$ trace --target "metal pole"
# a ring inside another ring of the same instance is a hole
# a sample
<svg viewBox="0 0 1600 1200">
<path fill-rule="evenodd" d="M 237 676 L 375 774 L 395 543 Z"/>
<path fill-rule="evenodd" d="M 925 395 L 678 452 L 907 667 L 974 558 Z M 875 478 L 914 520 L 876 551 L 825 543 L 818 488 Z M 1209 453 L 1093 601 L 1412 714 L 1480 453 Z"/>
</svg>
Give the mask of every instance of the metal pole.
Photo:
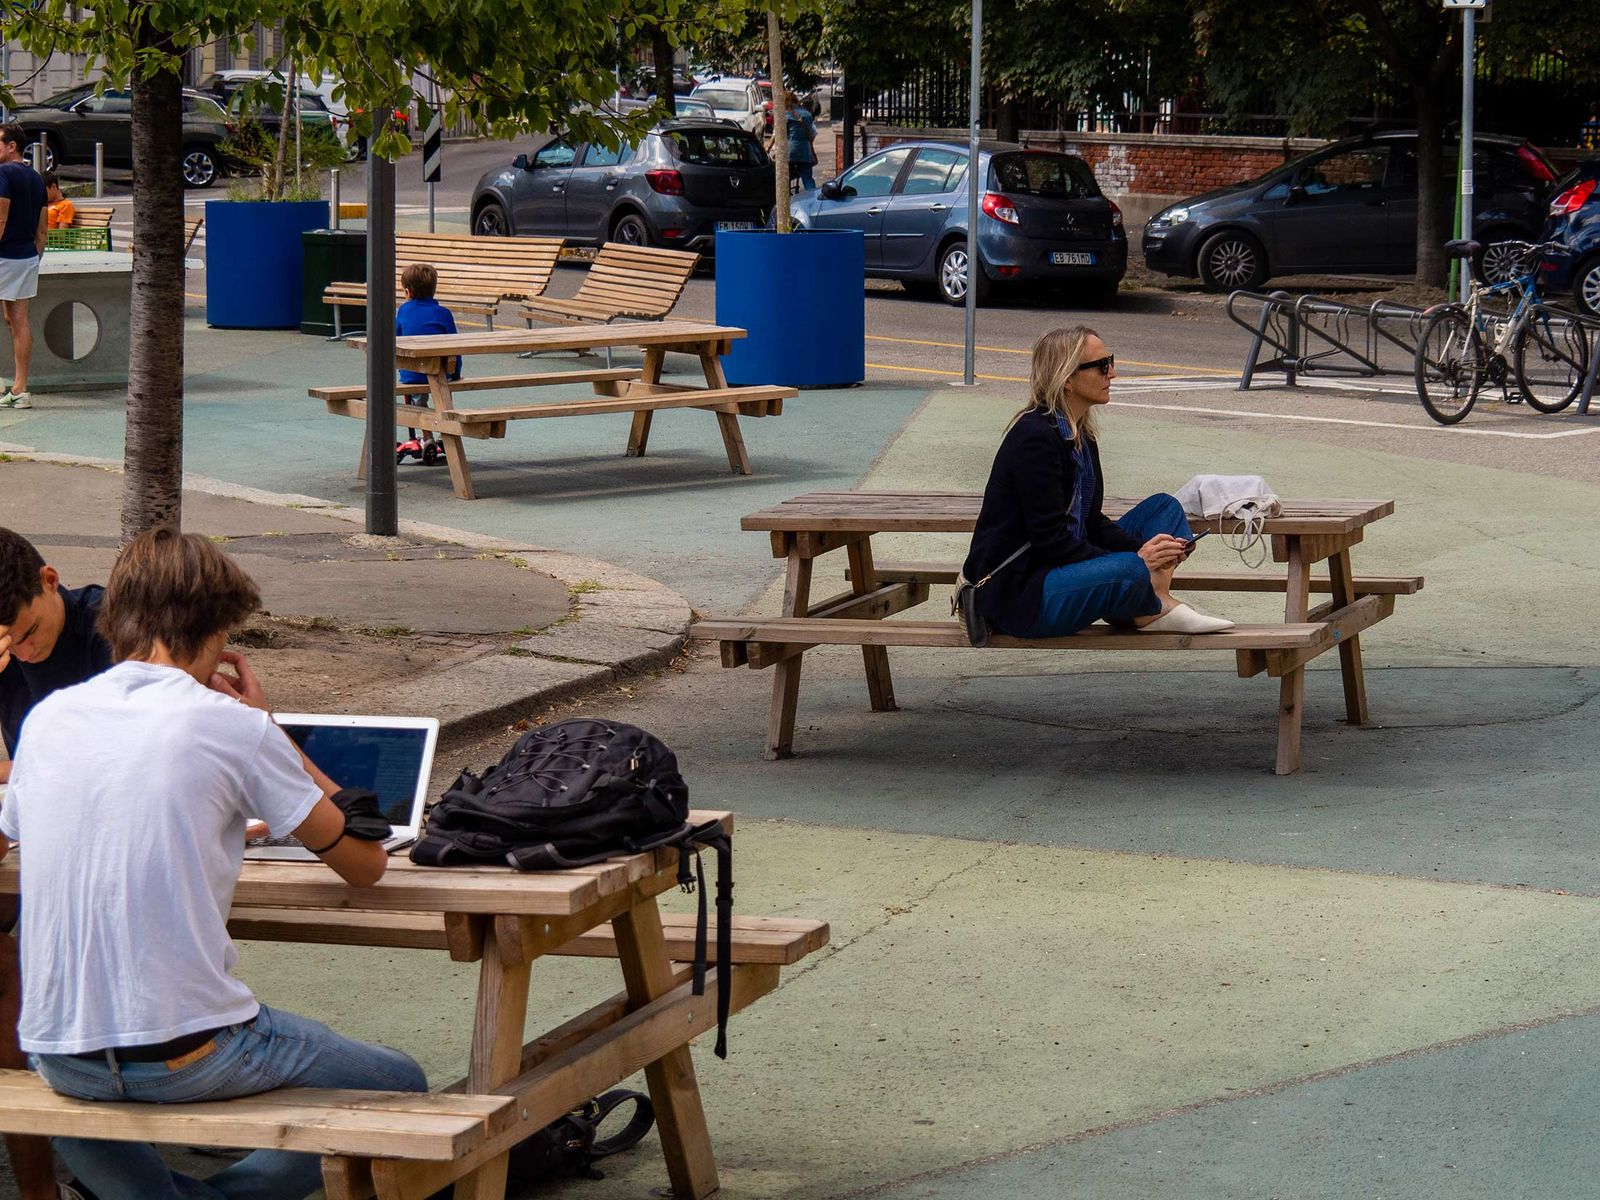
<svg viewBox="0 0 1600 1200">
<path fill-rule="evenodd" d="M 965 317 L 964 386 L 975 386 L 976 303 L 979 266 L 978 253 L 979 192 L 980 183 L 979 156 L 982 25 L 982 0 L 972 0 L 969 114 L 967 281 Z"/>
<path fill-rule="evenodd" d="M 436 233 L 436 182 L 429 178 L 427 183 L 428 209 L 428 233 Z M 439 101 L 439 94 L 437 78 L 430 80 L 430 104 L 434 115 L 432 120 L 442 122 L 438 109 Z"/>
<path fill-rule="evenodd" d="M 94 149 L 94 198 L 102 198 L 104 194 L 104 144 L 96 141 Z"/>
<path fill-rule="evenodd" d="M 367 166 L 367 325 L 366 392 L 368 401 L 366 527 L 368 534 L 394 536 L 398 531 L 397 492 L 395 448 L 395 165 L 378 153 L 369 152 Z M 375 116 L 371 145 L 375 146 L 389 116 L 381 109 Z"/>
<path fill-rule="evenodd" d="M 42 175 L 45 170 L 44 145 L 43 139 L 33 142 L 32 149 L 32 164 L 35 171 Z"/>
<path fill-rule="evenodd" d="M 330 227 L 335 230 L 340 229 L 341 185 L 341 177 L 339 168 L 332 168 L 330 172 L 330 186 L 329 191 L 331 199 Z"/>
<path fill-rule="evenodd" d="M 1474 149 L 1474 59 L 1475 10 L 1465 7 L 1462 11 L 1463 33 L 1463 75 L 1461 141 L 1461 188 L 1462 236 L 1469 239 L 1473 237 Z M 1470 264 L 1463 261 L 1461 295 L 1467 294 L 1466 272 L 1470 269 Z"/>
</svg>

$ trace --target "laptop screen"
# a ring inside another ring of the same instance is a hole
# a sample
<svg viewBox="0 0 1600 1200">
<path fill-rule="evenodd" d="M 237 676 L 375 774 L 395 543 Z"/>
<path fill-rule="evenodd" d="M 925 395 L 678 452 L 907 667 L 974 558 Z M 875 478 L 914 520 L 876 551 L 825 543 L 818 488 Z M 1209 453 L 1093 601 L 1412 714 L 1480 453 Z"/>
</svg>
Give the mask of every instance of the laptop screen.
<svg viewBox="0 0 1600 1200">
<path fill-rule="evenodd" d="M 281 726 L 307 757 L 339 786 L 369 789 L 377 794 L 382 814 L 392 825 L 404 827 L 410 824 L 430 731 L 426 729 L 368 726 L 315 725 L 286 723 Z"/>
</svg>

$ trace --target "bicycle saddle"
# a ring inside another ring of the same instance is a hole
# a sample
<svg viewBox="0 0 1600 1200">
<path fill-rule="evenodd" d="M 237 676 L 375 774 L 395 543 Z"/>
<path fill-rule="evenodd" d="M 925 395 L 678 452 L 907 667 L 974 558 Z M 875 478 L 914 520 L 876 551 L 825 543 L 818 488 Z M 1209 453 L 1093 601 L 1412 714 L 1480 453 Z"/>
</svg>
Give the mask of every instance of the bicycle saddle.
<svg viewBox="0 0 1600 1200">
<path fill-rule="evenodd" d="M 1467 259 L 1475 257 L 1481 249 L 1481 245 L 1477 241 L 1469 239 L 1454 239 L 1445 243 L 1444 249 L 1448 258 Z"/>
</svg>

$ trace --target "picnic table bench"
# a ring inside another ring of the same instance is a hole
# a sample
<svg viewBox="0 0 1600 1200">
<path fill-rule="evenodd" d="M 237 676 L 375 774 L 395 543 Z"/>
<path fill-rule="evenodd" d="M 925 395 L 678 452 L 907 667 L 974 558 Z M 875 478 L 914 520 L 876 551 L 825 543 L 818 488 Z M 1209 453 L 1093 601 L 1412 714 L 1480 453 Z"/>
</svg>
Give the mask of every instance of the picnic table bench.
<svg viewBox="0 0 1600 1200">
<path fill-rule="evenodd" d="M 434 297 L 451 310 L 484 316 L 490 330 L 502 300 L 528 300 L 540 295 L 547 286 L 563 246 L 563 239 L 539 237 L 483 237 L 460 234 L 404 232 L 395 235 L 396 298 L 403 301 L 400 280 L 406 268 L 416 262 L 433 264 L 439 277 Z M 367 283 L 336 281 L 326 287 L 322 301 L 333 309 L 335 331 L 332 340 L 343 340 L 341 309 L 367 306 Z"/>
<path fill-rule="evenodd" d="M 877 563 L 870 542 L 876 533 L 971 533 L 982 503 L 979 493 L 818 492 L 802 496 L 742 518 L 741 529 L 769 533 L 773 556 L 787 561 L 782 611 L 778 617 L 703 617 L 692 626 L 691 637 L 719 642 L 723 667 L 776 668 L 765 753 L 773 760 L 791 755 L 803 652 L 820 645 L 859 645 L 862 649 L 871 707 L 878 712 L 896 709 L 887 651 L 892 646 L 971 648 L 959 621 L 886 620 L 929 599 L 931 586 L 954 583 L 960 563 Z M 1175 591 L 1284 592 L 1284 622 L 1239 625 L 1217 634 L 1149 633 L 1097 624 L 1065 638 L 1025 639 L 995 634 L 990 648 L 1233 652 L 1240 677 L 1264 674 L 1280 680 L 1276 774 L 1299 770 L 1306 664 L 1337 647 L 1348 721 L 1361 726 L 1369 721 L 1359 634 L 1392 614 L 1396 596 L 1415 594 L 1424 582 L 1417 576 L 1357 576 L 1351 564 L 1350 549 L 1362 541 L 1366 526 L 1393 513 L 1393 501 L 1343 500 L 1284 500 L 1282 514 L 1265 522 L 1273 561 L 1287 566 L 1284 574 L 1210 573 L 1185 565 L 1173 581 Z M 817 603 L 809 597 L 814 560 L 840 548 L 849 556 L 849 590 Z M 1193 529 L 1232 532 L 1238 523 L 1191 518 Z M 1131 508 L 1133 501 L 1106 498 L 1104 512 L 1115 518 Z M 1327 561 L 1328 574 L 1313 577 L 1313 565 Z M 1313 606 L 1312 594 L 1327 594 L 1331 598 Z"/>
<path fill-rule="evenodd" d="M 696 253 L 606 242 L 599 250 L 577 292 L 570 298 L 541 297 L 524 301 L 520 310 L 531 329 L 535 321 L 573 324 L 614 321 L 620 319 L 656 320 L 665 318 L 677 303 L 700 258 Z"/>
<path fill-rule="evenodd" d="M 744 329 L 697 322 L 662 322 L 648 325 L 583 326 L 446 335 L 425 335 L 396 338 L 396 364 L 428 376 L 426 385 L 397 385 L 397 394 L 429 395 L 432 408 L 396 403 L 396 428 L 425 429 L 437 435 L 443 446 L 456 496 L 469 500 L 476 496 L 463 444 L 464 438 L 504 438 L 510 421 L 630 412 L 633 418 L 626 453 L 633 458 L 645 455 L 653 413 L 664 409 L 693 408 L 715 413 L 732 471 L 747 475 L 753 473 L 738 418 L 781 415 L 783 400 L 799 394 L 792 388 L 773 385 L 728 386 L 719 361 L 733 339 L 745 337 Z M 625 368 L 545 372 L 448 380 L 448 369 L 454 357 L 596 347 L 639 346 L 645 351 L 642 370 Z M 549 403 L 456 408 L 455 393 L 476 390 L 506 390 L 578 383 L 591 383 L 595 396 Z M 330 413 L 365 420 L 367 409 L 365 385 L 311 387 L 308 394 L 324 401 Z M 699 358 L 706 387 L 662 382 L 664 355 L 671 350 Z M 357 475 L 365 472 L 366 448 L 364 439 Z M 365 338 L 351 338 L 348 344 L 365 348 Z"/>
<path fill-rule="evenodd" d="M 716 1024 L 716 986 L 710 976 L 703 995 L 693 995 L 691 968 L 673 965 L 693 957 L 693 923 L 659 913 L 656 897 L 677 885 L 677 850 L 663 849 L 568 871 L 524 874 L 505 868 L 425 868 L 397 858 L 377 886 L 352 890 L 319 863 L 253 862 L 244 864 L 229 923 L 234 937 L 446 951 L 454 961 L 480 963 L 467 1076 L 437 1092 L 423 1094 L 287 1088 L 227 1101 L 163 1105 L 79 1101 L 58 1095 L 30 1071 L 0 1071 L 0 1131 L 218 1147 L 291 1149 L 322 1155 L 325 1190 L 330 1200 L 422 1200 L 454 1182 L 456 1200 L 504 1197 L 508 1149 L 583 1101 L 643 1068 L 658 1121 L 672 1192 L 699 1199 L 719 1184 L 689 1044 Z M 730 1011 L 736 1013 L 777 987 L 780 969 L 828 943 L 827 924 L 806 919 L 738 917 L 734 921 L 729 969 Z M 548 954 L 614 957 L 620 964 L 624 990 L 541 1036 L 525 1042 L 531 963 Z M 16 894 L 19 878 L 15 857 L 0 865 L 0 894 Z M 691 821 L 719 820 L 731 830 L 730 813 L 694 812 Z"/>
</svg>

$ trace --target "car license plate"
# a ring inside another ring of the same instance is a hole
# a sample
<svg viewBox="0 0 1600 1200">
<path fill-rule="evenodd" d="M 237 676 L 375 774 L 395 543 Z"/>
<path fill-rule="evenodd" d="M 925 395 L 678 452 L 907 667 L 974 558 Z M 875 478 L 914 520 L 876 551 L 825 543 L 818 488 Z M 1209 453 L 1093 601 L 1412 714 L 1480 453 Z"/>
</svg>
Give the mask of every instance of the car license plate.
<svg viewBox="0 0 1600 1200">
<path fill-rule="evenodd" d="M 1050 262 L 1055 265 L 1095 265 L 1095 255 L 1090 252 L 1071 252 L 1059 251 L 1050 253 Z"/>
<path fill-rule="evenodd" d="M 718 221 L 715 228 L 719 231 L 730 231 L 753 230 L 757 227 L 754 221 Z"/>
</svg>

